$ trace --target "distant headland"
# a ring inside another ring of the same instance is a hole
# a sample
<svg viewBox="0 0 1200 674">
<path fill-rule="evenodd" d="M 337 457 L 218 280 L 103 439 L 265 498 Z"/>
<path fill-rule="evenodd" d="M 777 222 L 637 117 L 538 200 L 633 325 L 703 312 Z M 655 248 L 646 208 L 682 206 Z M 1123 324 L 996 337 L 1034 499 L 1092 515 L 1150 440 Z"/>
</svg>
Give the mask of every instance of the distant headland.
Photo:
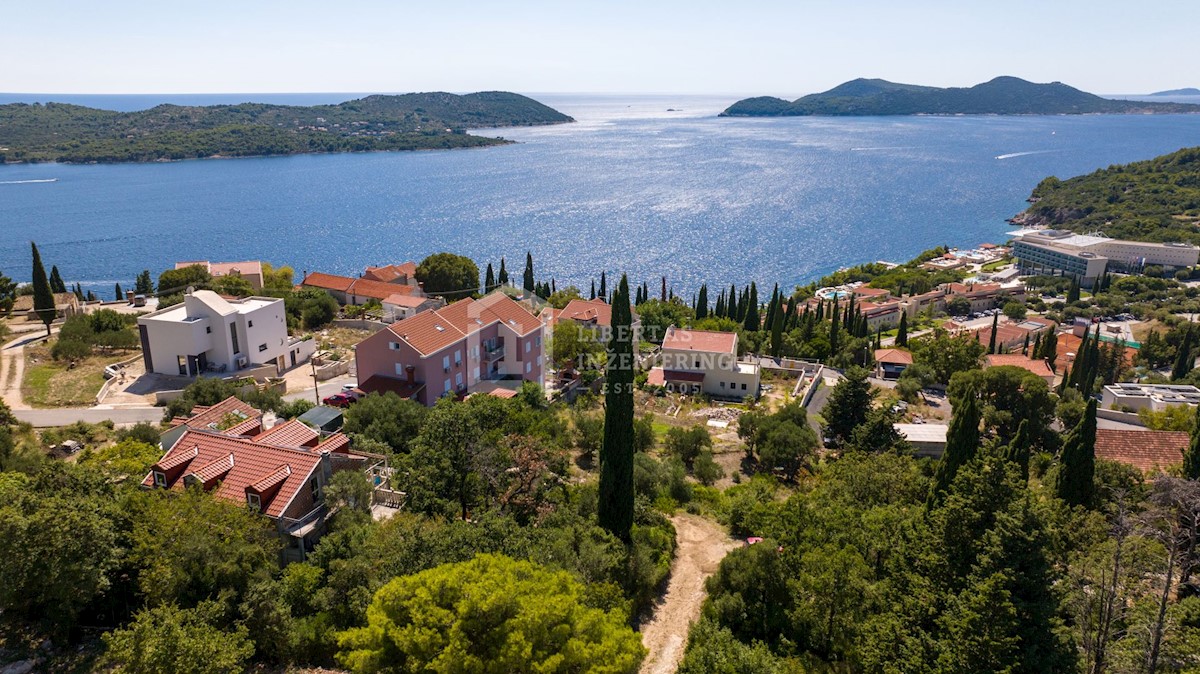
<svg viewBox="0 0 1200 674">
<path fill-rule="evenodd" d="M 263 156 L 317 153 L 445 149 L 506 144 L 507 140 L 467 134 L 467 129 L 571 123 L 574 119 L 526 96 L 507 92 L 484 92 L 461 95 L 437 92 L 396 95 L 374 95 L 333 105 L 297 106 L 251 103 L 203 106 L 160 105 L 145 111 L 119 112 L 61 103 L 0 105 L 0 164 L 49 161 L 79 163 L 147 162 L 202 158 Z"/>
<path fill-rule="evenodd" d="M 1200 96 L 1200 88 L 1188 87 L 1189 88 L 1184 88 L 1155 92 L 1147 95 L 1150 96 Z"/>
<path fill-rule="evenodd" d="M 895 115 L 1020 115 L 1200 113 L 1200 105 L 1105 99 L 1058 82 L 1046 84 L 1034 83 L 1019 78 L 1004 76 L 967 88 L 943 88 L 895 83 L 880 79 L 855 79 L 822 93 L 808 95 L 793 101 L 772 97 L 755 97 L 738 101 L 722 112 L 720 116 L 872 116 Z"/>
</svg>

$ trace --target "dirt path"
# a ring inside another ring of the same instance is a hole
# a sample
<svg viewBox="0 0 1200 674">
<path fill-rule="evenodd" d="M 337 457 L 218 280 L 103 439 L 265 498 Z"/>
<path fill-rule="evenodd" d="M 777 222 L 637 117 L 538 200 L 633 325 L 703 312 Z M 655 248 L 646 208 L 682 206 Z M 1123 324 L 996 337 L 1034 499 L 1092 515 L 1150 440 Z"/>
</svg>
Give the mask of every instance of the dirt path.
<svg viewBox="0 0 1200 674">
<path fill-rule="evenodd" d="M 643 642 L 649 653 L 640 670 L 641 674 L 672 674 L 682 660 L 691 623 L 698 619 L 704 598 L 704 581 L 715 572 L 724 556 L 739 544 L 720 525 L 695 515 L 681 514 L 670 518 L 677 531 L 678 547 L 666 593 L 656 609 L 653 618 L 642 627 Z"/>
<path fill-rule="evenodd" d="M 25 363 L 24 345 L 40 336 L 41 332 L 29 332 L 25 333 L 17 333 L 12 340 L 0 347 L 0 397 L 8 404 L 11 409 L 27 409 L 30 407 L 24 403 L 20 388 L 23 380 Z"/>
</svg>

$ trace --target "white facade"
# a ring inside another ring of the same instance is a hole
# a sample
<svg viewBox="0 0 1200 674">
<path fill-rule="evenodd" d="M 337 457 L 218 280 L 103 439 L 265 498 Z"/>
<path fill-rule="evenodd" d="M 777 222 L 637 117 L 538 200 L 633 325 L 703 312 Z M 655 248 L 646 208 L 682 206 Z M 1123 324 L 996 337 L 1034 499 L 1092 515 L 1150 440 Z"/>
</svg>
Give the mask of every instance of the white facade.
<svg viewBox="0 0 1200 674">
<path fill-rule="evenodd" d="M 1103 387 L 1102 405 L 1107 408 L 1128 408 L 1136 411 L 1143 409 L 1159 412 L 1171 406 L 1183 405 L 1194 406 L 1200 403 L 1200 389 L 1190 385 L 1120 383 Z"/>
<path fill-rule="evenodd" d="M 289 365 L 288 350 L 301 350 L 300 345 L 289 345 L 284 300 L 277 298 L 253 297 L 229 301 L 210 291 L 201 290 L 185 296 L 184 302 L 140 317 L 138 322 L 147 372 L 173 375 L 196 376 L 206 372 L 233 372 L 257 364 L 274 364 L 281 370 Z"/>
<path fill-rule="evenodd" d="M 737 333 L 719 333 L 704 331 L 683 330 L 670 326 L 666 333 L 661 354 L 661 365 L 665 384 L 669 389 L 690 392 L 700 391 L 710 396 L 741 399 L 747 396 L 758 397 L 760 385 L 760 366 L 756 363 L 739 361 L 737 355 Z"/>
</svg>

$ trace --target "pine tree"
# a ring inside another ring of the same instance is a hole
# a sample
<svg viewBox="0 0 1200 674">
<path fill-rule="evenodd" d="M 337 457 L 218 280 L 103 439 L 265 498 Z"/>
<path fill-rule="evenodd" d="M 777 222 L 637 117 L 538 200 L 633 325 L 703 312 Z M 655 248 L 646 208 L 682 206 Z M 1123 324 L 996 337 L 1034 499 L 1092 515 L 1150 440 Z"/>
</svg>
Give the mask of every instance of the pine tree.
<svg viewBox="0 0 1200 674">
<path fill-rule="evenodd" d="M 523 289 L 528 292 L 533 293 L 536 289 L 533 263 L 532 259 L 531 252 L 527 251 L 526 265 L 523 276 Z"/>
<path fill-rule="evenodd" d="M 1185 331 L 1180 343 L 1176 358 L 1171 374 L 1171 380 L 1178 380 L 1184 378 L 1190 373 L 1194 365 L 1193 346 L 1193 330 L 1189 327 Z"/>
<path fill-rule="evenodd" d="M 633 403 L 634 361 L 628 283 L 624 274 L 614 297 L 612 316 L 612 336 L 607 349 L 605 415 L 603 441 L 600 453 L 600 473 L 598 515 L 599 525 L 626 542 L 630 542 L 634 506 L 633 465 L 634 448 L 633 437 L 634 410 Z"/>
<path fill-rule="evenodd" d="M 53 266 L 49 278 L 49 282 L 52 293 L 63 293 L 67 292 L 67 288 L 58 270 L 57 266 Z"/>
<path fill-rule="evenodd" d="M 987 354 L 996 354 L 998 323 L 998 318 L 999 314 L 994 314 L 989 341 Z"/>
<path fill-rule="evenodd" d="M 32 270 L 32 277 L 34 309 L 36 315 L 45 325 L 48 337 L 50 334 L 50 326 L 56 316 L 55 298 L 38 251 L 36 244 L 31 242 L 33 263 Z"/>
<path fill-rule="evenodd" d="M 696 319 L 705 319 L 708 315 L 708 310 L 709 306 L 708 301 L 708 290 L 706 284 L 702 284 L 700 288 L 697 301 L 696 314 Z"/>
<path fill-rule="evenodd" d="M 489 261 L 486 268 L 485 279 L 485 292 L 489 292 L 495 289 L 496 283 L 493 267 Z"/>
<path fill-rule="evenodd" d="M 1028 482 L 1029 470 L 1029 463 L 1033 441 L 1030 432 L 1028 420 L 1022 420 L 1012 441 L 1006 447 L 1004 453 L 1005 458 L 1019 467 L 1024 480 Z"/>
<path fill-rule="evenodd" d="M 761 328 L 760 323 L 756 284 L 752 280 L 749 290 L 749 303 L 747 307 L 744 323 L 744 328 L 748 331 L 757 331 Z"/>
<path fill-rule="evenodd" d="M 907 347 L 907 313 L 902 311 L 899 323 L 896 337 L 894 341 L 894 344 L 899 347 Z"/>
<path fill-rule="evenodd" d="M 1094 494 L 1095 450 L 1097 406 L 1095 398 L 1089 398 L 1085 414 L 1078 424 L 1065 438 L 1060 457 L 1060 466 L 1055 482 L 1055 490 L 1057 495 L 1070 505 L 1079 505 L 1088 506 L 1092 503 Z"/>
<path fill-rule="evenodd" d="M 600 280 L 598 292 L 599 296 L 603 297 L 607 297 L 609 293 L 607 289 L 606 274 L 603 270 L 600 276 Z"/>
<path fill-rule="evenodd" d="M 155 293 L 155 284 L 148 269 L 142 271 L 135 280 L 135 294 L 150 296 Z"/>
<path fill-rule="evenodd" d="M 120 283 L 115 283 L 115 301 L 123 301 L 124 297 Z"/>
<path fill-rule="evenodd" d="M 502 256 L 499 269 L 497 276 L 497 282 L 501 285 L 507 285 L 509 281 L 509 275 L 506 269 L 506 265 L 505 258 Z"/>
<path fill-rule="evenodd" d="M 1184 455 L 1183 470 L 1184 477 L 1193 480 L 1200 480 L 1200 405 L 1197 409 L 1196 419 L 1193 425 L 1189 446 Z"/>
<path fill-rule="evenodd" d="M 959 469 L 976 457 L 980 446 L 980 434 L 979 427 L 981 415 L 976 392 L 969 388 L 964 393 L 962 402 L 955 407 L 947 433 L 947 441 L 943 455 L 936 467 L 933 484 L 927 500 L 927 509 L 940 506 Z"/>
</svg>

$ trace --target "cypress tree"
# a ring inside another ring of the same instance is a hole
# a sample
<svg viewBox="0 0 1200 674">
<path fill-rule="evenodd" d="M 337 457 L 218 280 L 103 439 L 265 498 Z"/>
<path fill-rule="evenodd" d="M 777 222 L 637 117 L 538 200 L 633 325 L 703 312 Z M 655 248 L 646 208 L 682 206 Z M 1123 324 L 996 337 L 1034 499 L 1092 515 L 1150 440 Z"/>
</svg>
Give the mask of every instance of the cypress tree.
<svg viewBox="0 0 1200 674">
<path fill-rule="evenodd" d="M 485 293 L 494 289 L 496 285 L 495 277 L 492 265 L 489 261 L 486 268 L 485 279 Z"/>
<path fill-rule="evenodd" d="M 509 276 L 506 267 L 505 258 L 502 256 L 497 277 L 498 284 L 503 285 L 507 284 L 509 281 Z"/>
<path fill-rule="evenodd" d="M 1070 505 L 1091 506 L 1094 494 L 1094 488 L 1096 421 L 1096 399 L 1089 398 L 1085 414 L 1079 423 L 1065 438 L 1060 458 L 1060 467 L 1055 483 L 1056 494 Z"/>
<path fill-rule="evenodd" d="M 788 297 L 784 318 L 784 330 L 787 331 L 792 329 L 795 327 L 797 319 L 797 303 L 794 297 Z"/>
<path fill-rule="evenodd" d="M 628 287 L 627 279 L 623 276 L 614 296 L 612 322 L 612 337 L 607 346 L 605 415 L 603 441 L 600 453 L 600 473 L 598 515 L 598 524 L 625 542 L 629 543 L 634 510 L 633 459 L 634 454 L 633 431 L 634 413 L 633 402 L 634 362 Z"/>
<path fill-rule="evenodd" d="M 714 311 L 714 315 L 719 317 L 723 317 L 725 312 L 725 293 L 723 289 L 718 296 Z"/>
<path fill-rule="evenodd" d="M 552 276 L 550 288 L 551 294 L 554 294 L 556 291 L 556 281 Z"/>
<path fill-rule="evenodd" d="M 665 275 L 661 277 L 661 283 L 660 300 L 664 302 L 667 301 L 667 284 L 666 280 Z"/>
<path fill-rule="evenodd" d="M 825 312 L 825 302 L 819 300 L 816 315 L 816 321 L 823 321 Z"/>
<path fill-rule="evenodd" d="M 907 312 L 902 312 L 898 327 L 897 334 L 894 343 L 896 346 L 903 347 L 907 347 Z"/>
<path fill-rule="evenodd" d="M 124 298 L 123 294 L 122 289 L 119 283 L 115 283 L 115 300 L 120 301 Z"/>
<path fill-rule="evenodd" d="M 1192 354 L 1193 344 L 1192 331 L 1189 327 L 1185 331 L 1179 347 L 1174 365 L 1171 374 L 1171 380 L 1176 380 L 1184 378 L 1193 369 L 1194 361 Z"/>
<path fill-rule="evenodd" d="M 97 301 L 97 297 L 95 295 L 93 291 L 89 290 L 86 293 L 86 301 L 93 302 Z"/>
<path fill-rule="evenodd" d="M 72 290 L 72 293 L 81 301 L 85 301 L 85 295 L 80 283 L 77 281 Z"/>
<path fill-rule="evenodd" d="M 1022 354 L 1028 357 L 1029 353 L 1030 342 L 1028 333 L 1024 336 L 1024 341 L 1022 349 Z"/>
<path fill-rule="evenodd" d="M 1184 477 L 1193 480 L 1200 480 L 1200 406 L 1198 406 L 1195 420 L 1191 434 L 1189 446 L 1184 454 L 1183 471 Z"/>
<path fill-rule="evenodd" d="M 998 314 L 994 314 L 989 342 L 987 354 L 996 354 L 998 322 Z"/>
<path fill-rule="evenodd" d="M 776 310 L 772 321 L 770 325 L 770 341 L 771 355 L 774 357 L 779 357 L 782 350 L 782 339 L 784 323 L 783 312 Z"/>
<path fill-rule="evenodd" d="M 759 315 L 757 291 L 755 282 L 752 281 L 749 289 L 749 303 L 746 309 L 744 328 L 749 331 L 757 331 L 761 328 Z"/>
<path fill-rule="evenodd" d="M 590 299 L 595 299 L 597 295 L 596 290 L 596 286 L 595 279 L 591 279 L 591 284 Z"/>
<path fill-rule="evenodd" d="M 969 388 L 964 394 L 962 403 L 955 407 L 947 433 L 947 440 L 944 453 L 935 470 L 934 481 L 927 499 L 927 509 L 940 506 L 959 469 L 976 457 L 980 444 L 979 426 L 981 417 L 978 399 L 975 391 Z"/>
<path fill-rule="evenodd" d="M 739 312 L 738 301 L 738 297 L 735 284 L 731 284 L 727 300 L 725 317 L 736 320 Z"/>
<path fill-rule="evenodd" d="M 840 313 L 837 309 L 835 304 L 831 312 L 832 316 L 829 339 L 830 347 L 830 355 L 832 356 L 838 354 L 838 344 L 839 322 Z"/>
<path fill-rule="evenodd" d="M 606 279 L 606 274 L 604 270 L 601 273 L 598 294 L 603 297 L 607 297 L 609 293 L 608 294 Z"/>
<path fill-rule="evenodd" d="M 536 288 L 533 264 L 531 252 L 527 251 L 526 265 L 523 276 L 523 288 L 528 292 L 535 292 Z"/>
<path fill-rule="evenodd" d="M 874 349 L 878 350 L 882 348 L 881 338 L 882 330 L 882 326 L 878 326 L 876 330 L 874 342 Z"/>
<path fill-rule="evenodd" d="M 1004 455 L 1005 459 L 1017 465 L 1020 469 L 1024 480 L 1028 482 L 1029 466 L 1032 444 L 1032 439 L 1028 420 L 1022 420 L 1012 441 L 1005 448 Z"/>
<path fill-rule="evenodd" d="M 52 293 L 62 293 L 67 292 L 67 288 L 62 278 L 56 265 L 51 267 L 52 269 L 49 278 L 49 282 Z"/>
<path fill-rule="evenodd" d="M 708 290 L 706 284 L 701 284 L 697 301 L 696 316 L 697 319 L 702 319 L 708 317 Z"/>
<path fill-rule="evenodd" d="M 38 250 L 35 243 L 31 242 L 33 263 L 32 270 L 32 277 L 34 309 L 36 315 L 45 325 L 48 337 L 50 334 L 50 326 L 56 317 L 55 299 Z"/>
<path fill-rule="evenodd" d="M 1042 354 L 1040 358 L 1046 360 L 1052 371 L 1055 369 L 1055 363 L 1057 356 L 1057 336 L 1055 331 L 1052 327 L 1042 340 Z"/>
</svg>

